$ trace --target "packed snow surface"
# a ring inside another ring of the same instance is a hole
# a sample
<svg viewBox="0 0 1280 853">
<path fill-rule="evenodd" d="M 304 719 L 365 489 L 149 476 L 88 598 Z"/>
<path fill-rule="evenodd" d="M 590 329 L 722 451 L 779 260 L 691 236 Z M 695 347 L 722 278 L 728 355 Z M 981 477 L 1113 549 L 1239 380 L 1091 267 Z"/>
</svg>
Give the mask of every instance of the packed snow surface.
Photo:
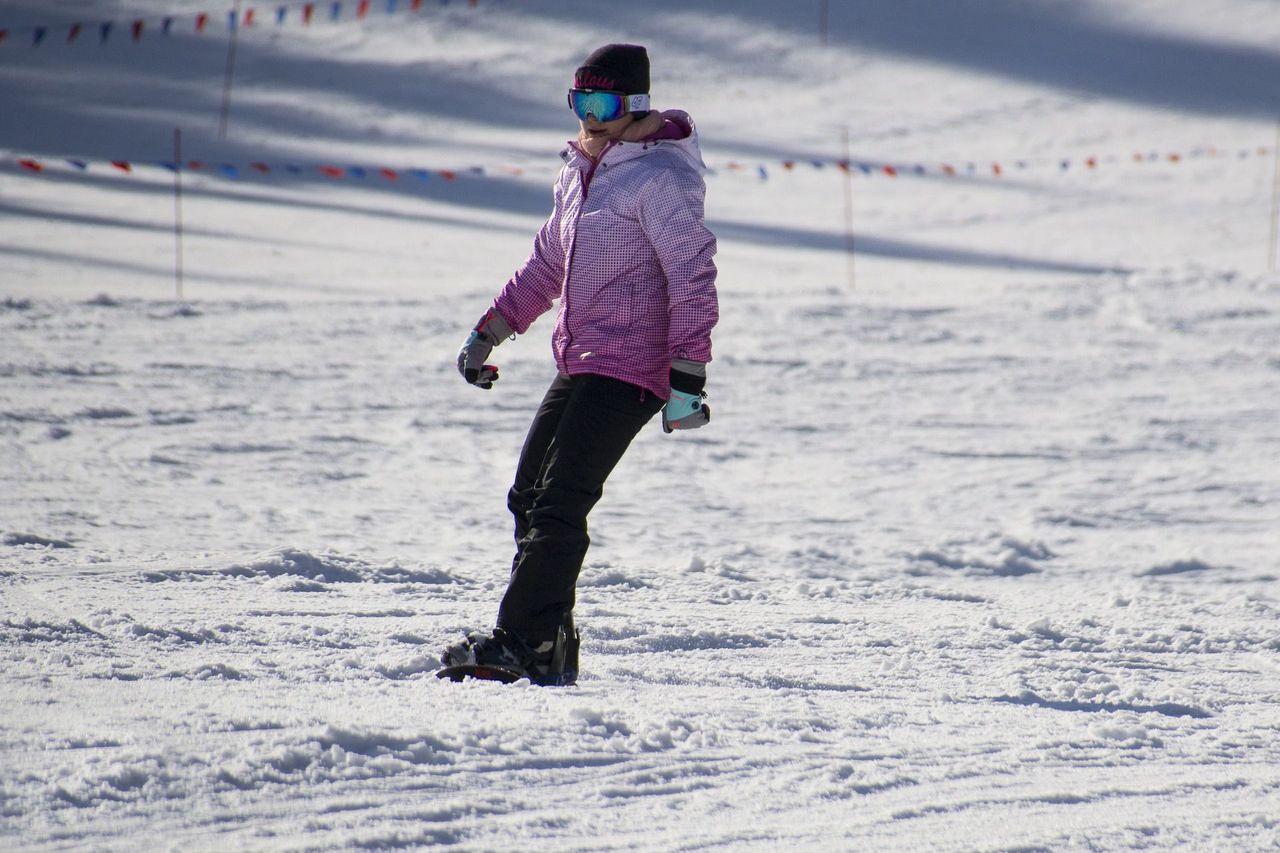
<svg viewBox="0 0 1280 853">
<path fill-rule="evenodd" d="M 0 15 L 0 417 L 0 849 L 337 850 L 435 847 L 460 850 L 1268 850 L 1280 845 L 1280 284 L 1268 251 L 1280 83 L 1280 15 L 1268 0 L 848 2 L 816 2 L 590 3 L 585 0 L 374 4 L 367 16 L 276 21 L 266 7 L 239 34 L 225 139 L 218 132 L 228 48 L 224 9 L 196 34 L 190 3 L 8 0 Z M 573 689 L 437 680 L 441 646 L 492 622 L 513 549 L 504 497 L 525 430 L 552 372 L 548 318 L 495 353 L 503 378 L 490 393 L 464 385 L 452 360 L 467 331 L 521 259 L 547 210 L 559 147 L 575 127 L 562 99 L 571 68 L 596 45 L 622 39 L 650 46 L 655 103 L 688 109 L 698 122 L 708 166 L 708 222 L 719 237 L 721 319 L 709 372 L 713 423 L 687 435 L 646 428 L 607 485 L 578 591 L 584 674 Z M 183 178 L 183 300 L 177 300 L 173 130 L 181 127 Z"/>
</svg>

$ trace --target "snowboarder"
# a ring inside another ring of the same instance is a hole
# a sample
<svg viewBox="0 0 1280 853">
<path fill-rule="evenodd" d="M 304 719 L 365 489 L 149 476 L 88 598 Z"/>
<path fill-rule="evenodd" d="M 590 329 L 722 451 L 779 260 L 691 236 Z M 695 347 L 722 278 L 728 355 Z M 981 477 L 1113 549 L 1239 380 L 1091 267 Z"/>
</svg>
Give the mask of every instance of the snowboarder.
<svg viewBox="0 0 1280 853">
<path fill-rule="evenodd" d="M 516 551 L 511 575 L 492 633 L 474 633 L 443 651 L 441 677 L 526 678 L 537 684 L 571 684 L 577 679 L 578 636 L 572 618 L 577 581 L 588 545 L 587 515 L 601 497 L 605 481 L 641 428 L 661 410 L 664 431 L 702 427 L 711 419 L 703 389 L 711 354 L 710 333 L 718 318 L 714 235 L 704 226 L 704 168 L 692 119 L 680 110 L 650 111 L 649 58 L 643 46 L 611 43 L 594 51 L 576 71 L 567 101 L 581 123 L 578 135 L 560 154 L 564 164 L 554 187 L 554 211 L 535 237 L 531 255 L 509 281 L 474 328 L 458 356 L 458 368 L 467 382 L 488 390 L 498 378 L 498 368 L 486 362 L 494 347 L 522 332 L 560 300 L 552 344 L 557 372 L 528 430 L 507 502 L 515 520 Z"/>
</svg>

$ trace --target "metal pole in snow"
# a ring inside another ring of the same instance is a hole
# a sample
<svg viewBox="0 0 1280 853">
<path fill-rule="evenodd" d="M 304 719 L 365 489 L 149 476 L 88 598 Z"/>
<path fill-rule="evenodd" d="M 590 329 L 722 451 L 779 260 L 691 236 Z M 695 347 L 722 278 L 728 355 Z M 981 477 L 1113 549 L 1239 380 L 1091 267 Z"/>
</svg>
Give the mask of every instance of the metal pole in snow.
<svg viewBox="0 0 1280 853">
<path fill-rule="evenodd" d="M 1277 244 L 1280 239 L 1280 119 L 1277 124 L 1276 142 L 1273 152 L 1275 160 L 1275 168 L 1273 186 L 1272 209 L 1268 259 L 1268 269 L 1271 273 L 1277 270 Z"/>
<path fill-rule="evenodd" d="M 183 230 L 182 207 L 182 188 L 181 177 L 183 165 L 180 128 L 175 128 L 174 133 L 175 193 L 175 268 L 176 298 L 179 303 L 183 303 Z"/>
<path fill-rule="evenodd" d="M 237 37 L 240 25 L 240 10 L 241 0 L 235 0 L 234 7 L 229 20 L 229 40 L 222 101 L 219 124 L 219 138 L 225 140 L 229 116 L 236 50 Z"/>
<path fill-rule="evenodd" d="M 844 219 L 846 243 L 847 273 L 848 286 L 850 290 L 855 290 L 855 269 L 854 265 L 855 243 L 853 224 L 852 166 L 850 159 L 849 131 L 847 125 L 842 127 L 842 152 L 844 167 Z"/>
</svg>

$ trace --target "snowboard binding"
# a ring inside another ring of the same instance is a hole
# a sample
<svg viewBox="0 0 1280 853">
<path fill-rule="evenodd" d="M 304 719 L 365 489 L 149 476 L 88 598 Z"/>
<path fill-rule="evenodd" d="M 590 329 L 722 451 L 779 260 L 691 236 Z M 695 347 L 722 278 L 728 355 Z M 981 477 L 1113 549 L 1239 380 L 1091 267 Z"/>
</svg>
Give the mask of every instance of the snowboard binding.
<svg viewBox="0 0 1280 853">
<path fill-rule="evenodd" d="M 580 635 L 569 616 L 558 630 L 550 650 L 543 655 L 531 650 L 521 640 L 498 628 L 491 637 L 469 637 L 465 643 L 447 649 L 442 659 L 444 666 L 436 672 L 438 678 L 459 682 L 470 679 L 492 681 L 508 684 L 525 679 L 538 686 L 570 686 L 576 683 L 579 666 Z"/>
</svg>

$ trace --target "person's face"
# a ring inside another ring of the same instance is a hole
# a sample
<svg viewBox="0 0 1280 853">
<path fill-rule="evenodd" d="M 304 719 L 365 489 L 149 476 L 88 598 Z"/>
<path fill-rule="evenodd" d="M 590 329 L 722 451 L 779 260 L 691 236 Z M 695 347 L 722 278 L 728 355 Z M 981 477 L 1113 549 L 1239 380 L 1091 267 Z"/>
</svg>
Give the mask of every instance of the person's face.
<svg viewBox="0 0 1280 853">
<path fill-rule="evenodd" d="M 629 113 L 609 122 L 598 122 L 593 115 L 579 121 L 585 135 L 590 138 L 603 139 L 617 139 L 634 120 L 634 116 Z"/>
</svg>

